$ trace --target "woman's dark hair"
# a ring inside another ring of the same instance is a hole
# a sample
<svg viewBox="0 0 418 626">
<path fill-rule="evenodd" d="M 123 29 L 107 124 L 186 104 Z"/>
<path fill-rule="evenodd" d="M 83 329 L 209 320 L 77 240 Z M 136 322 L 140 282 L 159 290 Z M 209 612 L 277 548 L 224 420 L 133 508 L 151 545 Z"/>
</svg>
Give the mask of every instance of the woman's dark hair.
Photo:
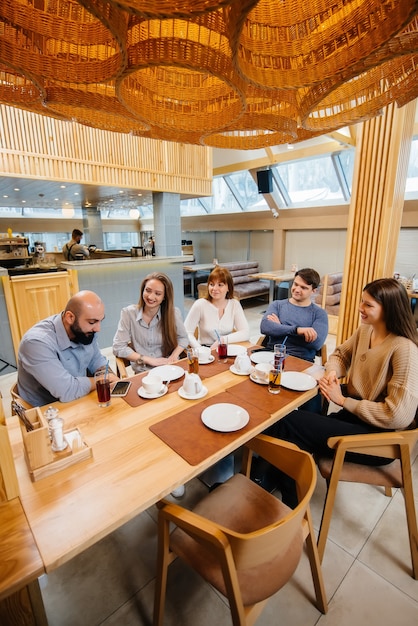
<svg viewBox="0 0 418 626">
<path fill-rule="evenodd" d="M 140 296 L 138 304 L 138 308 L 144 308 L 145 304 L 143 297 L 143 293 L 147 283 L 153 279 L 160 281 L 164 287 L 164 298 L 160 306 L 161 310 L 161 319 L 160 321 L 162 337 L 162 351 L 164 356 L 168 357 L 178 345 L 177 329 L 175 321 L 174 292 L 172 283 L 169 277 L 162 273 L 155 272 L 146 276 L 142 282 L 140 288 Z"/>
<path fill-rule="evenodd" d="M 232 299 L 234 296 L 234 285 L 232 276 L 230 272 L 225 268 L 219 266 L 215 266 L 208 278 L 207 283 L 208 287 L 211 282 L 221 282 L 226 284 L 228 288 L 226 295 L 226 299 Z M 207 300 L 212 301 L 212 297 L 210 296 L 209 291 L 206 297 Z"/>
<path fill-rule="evenodd" d="M 373 281 L 365 285 L 364 290 L 375 300 L 382 305 L 385 323 L 388 331 L 399 336 L 405 337 L 409 339 L 418 346 L 418 335 L 415 321 L 412 312 L 408 295 L 404 286 L 395 279 L 391 278 L 381 278 Z"/>
</svg>

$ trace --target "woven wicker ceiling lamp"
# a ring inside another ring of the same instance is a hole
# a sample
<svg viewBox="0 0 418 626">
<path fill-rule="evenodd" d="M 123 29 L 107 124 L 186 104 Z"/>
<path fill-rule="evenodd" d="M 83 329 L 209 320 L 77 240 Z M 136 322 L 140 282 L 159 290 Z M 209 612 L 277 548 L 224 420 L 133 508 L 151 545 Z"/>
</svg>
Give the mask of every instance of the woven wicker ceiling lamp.
<svg viewBox="0 0 418 626">
<path fill-rule="evenodd" d="M 147 17 L 183 17 L 187 18 L 191 16 L 207 13 L 234 4 L 239 4 L 243 0 L 109 0 L 114 4 L 139 15 Z"/>
<path fill-rule="evenodd" d="M 202 133 L 222 128 L 238 118 L 244 110 L 244 81 L 232 70 L 231 53 L 222 12 L 215 12 L 192 20 L 143 20 L 133 25 L 129 32 L 128 59 L 127 75 L 120 80 L 117 89 L 118 97 L 132 113 L 153 126 Z"/>
<path fill-rule="evenodd" d="M 74 0 L 57 0 L 48 4 L 45 11 L 34 8 L 30 0 L 0 0 L 0 19 L 8 26 L 3 29 L 0 56 L 3 62 L 30 77 L 35 76 L 48 80 L 55 80 L 61 82 L 84 83 L 104 82 L 118 76 L 122 71 L 126 62 L 126 53 L 120 43 L 126 40 L 127 15 L 113 10 L 113 17 L 110 30 L 99 20 Z"/>
<path fill-rule="evenodd" d="M 67 119 L 96 128 L 116 132 L 141 134 L 149 130 L 149 126 L 141 121 L 133 117 L 116 98 L 114 83 L 93 85 L 68 85 L 64 87 L 57 85 L 47 87 L 46 92 L 45 107 L 53 113 L 61 115 Z"/>
<path fill-rule="evenodd" d="M 316 106 L 303 121 L 303 126 L 310 130 L 325 132 L 329 129 L 333 129 L 347 125 L 347 121 L 351 123 L 363 121 L 379 114 L 381 109 L 395 100 L 404 104 L 415 98 L 417 94 L 417 84 L 416 80 L 418 63 L 418 53 L 397 58 L 370 69 L 338 87 Z"/>
<path fill-rule="evenodd" d="M 246 110 L 237 121 L 231 124 L 221 132 L 205 135 L 204 144 L 209 146 L 232 149 L 255 149 L 271 145 L 276 145 L 293 142 L 297 136 L 297 121 L 296 92 L 288 90 L 273 91 L 247 86 L 245 93 L 246 103 Z"/>
<path fill-rule="evenodd" d="M 403 0 L 399 2 L 388 0 L 323 0 L 272 2 L 268 0 L 260 0 L 244 21 L 243 29 L 233 47 L 234 59 L 240 72 L 253 84 L 273 88 L 297 88 L 310 86 L 327 79 L 332 79 L 372 53 L 390 39 L 408 23 L 416 12 L 416 0 Z"/>
</svg>

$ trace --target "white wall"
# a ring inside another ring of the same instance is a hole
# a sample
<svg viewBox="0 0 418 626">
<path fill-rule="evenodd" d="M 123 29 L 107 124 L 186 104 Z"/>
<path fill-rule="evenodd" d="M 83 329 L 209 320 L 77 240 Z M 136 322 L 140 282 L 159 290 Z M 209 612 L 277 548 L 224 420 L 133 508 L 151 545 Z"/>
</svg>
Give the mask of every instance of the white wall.
<svg viewBox="0 0 418 626">
<path fill-rule="evenodd" d="M 289 268 L 295 263 L 299 269 L 306 267 L 311 267 L 317 270 L 321 276 L 327 273 L 343 271 L 346 240 L 346 230 L 297 230 L 297 231 L 286 231 L 285 260 L 285 268 Z"/>
<path fill-rule="evenodd" d="M 400 232 L 397 254 L 395 265 L 395 271 L 408 278 L 414 275 L 418 276 L 418 228 L 403 228 Z"/>
</svg>

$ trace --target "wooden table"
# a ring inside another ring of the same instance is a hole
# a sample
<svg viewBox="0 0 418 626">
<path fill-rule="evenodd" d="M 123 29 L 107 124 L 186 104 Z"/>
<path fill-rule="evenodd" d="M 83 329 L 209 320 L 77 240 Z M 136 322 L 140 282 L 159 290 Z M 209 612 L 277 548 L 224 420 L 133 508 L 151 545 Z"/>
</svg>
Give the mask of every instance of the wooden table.
<svg viewBox="0 0 418 626">
<path fill-rule="evenodd" d="M 316 389 L 305 392 L 282 391 L 278 396 L 270 396 L 266 387 L 253 383 L 246 377 L 234 375 L 229 369 L 211 376 L 211 365 L 201 366 L 202 379 L 209 392 L 202 400 L 191 401 L 182 399 L 176 391 L 133 408 L 123 399 L 113 397 L 111 407 L 99 409 L 95 392 L 74 402 L 64 404 L 56 403 L 67 429 L 78 426 L 93 451 L 93 457 L 32 483 L 24 457 L 19 424 L 16 417 L 10 418 L 9 427 L 20 490 L 20 499 L 43 562 L 45 570 L 49 572 L 83 551 L 167 495 L 176 487 L 195 477 L 316 394 Z M 192 466 L 149 429 L 169 417 L 210 399 L 217 403 L 217 395 L 228 390 L 231 403 L 240 404 L 239 397 L 232 394 L 237 385 L 244 382 L 252 386 L 247 398 L 261 393 L 271 407 L 272 397 L 284 405 L 266 414 L 266 420 L 252 428 L 251 419 L 248 427 L 236 433 L 236 438 L 221 446 L 213 454 Z M 302 370 L 312 364 L 288 356 L 285 368 Z"/>
<path fill-rule="evenodd" d="M 289 270 L 272 270 L 270 271 L 252 274 L 250 276 L 257 279 L 270 280 L 269 295 L 269 302 L 272 302 L 274 300 L 274 296 L 275 284 L 278 282 L 293 282 L 294 277 L 295 273 Z"/>
<path fill-rule="evenodd" d="M 191 280 L 191 293 L 194 298 L 195 291 L 195 284 L 196 274 L 199 272 L 211 272 L 214 267 L 215 267 L 213 263 L 208 264 L 197 264 L 183 265 L 183 272 L 187 272 L 191 274 L 190 278 Z"/>
</svg>

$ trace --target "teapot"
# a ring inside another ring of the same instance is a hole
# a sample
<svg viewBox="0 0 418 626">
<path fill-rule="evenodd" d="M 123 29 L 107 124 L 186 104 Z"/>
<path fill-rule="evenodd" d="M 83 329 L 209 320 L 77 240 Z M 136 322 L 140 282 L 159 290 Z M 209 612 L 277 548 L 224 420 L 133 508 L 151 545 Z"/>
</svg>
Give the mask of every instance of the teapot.
<svg viewBox="0 0 418 626">
<path fill-rule="evenodd" d="M 185 378 L 183 384 L 183 390 L 186 394 L 191 396 L 198 395 L 202 390 L 202 382 L 198 374 L 185 372 Z"/>
</svg>

